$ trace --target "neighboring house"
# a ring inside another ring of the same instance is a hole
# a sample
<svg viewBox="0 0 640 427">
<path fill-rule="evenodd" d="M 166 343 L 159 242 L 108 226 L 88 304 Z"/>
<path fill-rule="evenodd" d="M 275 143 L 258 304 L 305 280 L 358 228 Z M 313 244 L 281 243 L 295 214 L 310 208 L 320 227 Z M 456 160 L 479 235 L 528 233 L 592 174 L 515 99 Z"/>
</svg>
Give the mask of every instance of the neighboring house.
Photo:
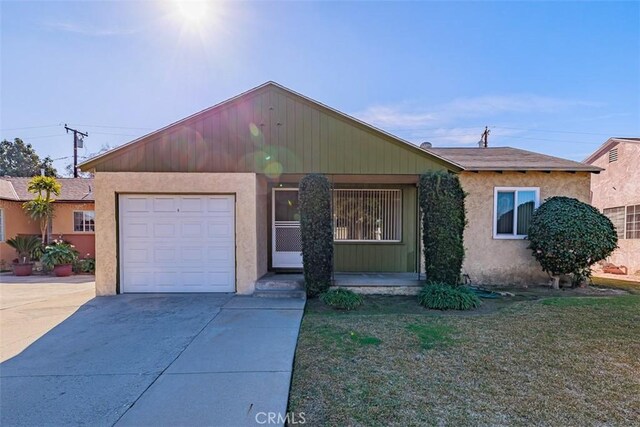
<svg viewBox="0 0 640 427">
<path fill-rule="evenodd" d="M 436 170 L 460 174 L 466 191 L 469 225 L 465 237 L 467 252 L 465 271 L 475 281 L 494 283 L 545 281 L 546 277 L 527 249 L 522 234 L 532 210 L 546 197 L 560 194 L 588 201 L 590 173 L 601 170 L 593 166 L 513 149 L 457 149 L 453 151 L 426 150 L 283 87 L 270 82 L 82 163 L 81 169 L 95 172 L 97 247 L 96 292 L 100 295 L 128 292 L 234 292 L 251 295 L 256 280 L 269 271 L 300 270 L 302 265 L 297 187 L 302 176 L 313 172 L 325 174 L 333 184 L 335 270 L 341 272 L 394 272 L 417 273 L 420 267 L 420 241 L 417 184 L 420 173 Z M 498 214 L 494 216 L 494 199 Z"/>
<path fill-rule="evenodd" d="M 591 204 L 609 217 L 617 229 L 619 239 L 618 244 L 619 248 L 609 257 L 608 261 L 618 266 L 626 266 L 630 274 L 640 274 L 640 138 L 610 138 L 583 162 L 605 169 L 598 175 L 593 177 L 591 184 Z"/>
<path fill-rule="evenodd" d="M 74 244 L 82 257 L 88 254 L 93 257 L 95 253 L 93 179 L 75 178 L 58 178 L 61 188 L 61 194 L 55 197 L 55 215 L 49 229 L 49 235 L 53 238 L 61 238 Z M 27 191 L 28 184 L 31 178 L 0 177 L 0 262 L 4 264 L 5 269 L 17 257 L 15 251 L 5 241 L 18 235 L 41 235 L 39 223 L 29 218 L 22 208 L 24 202 L 35 198 L 35 195 Z"/>
</svg>

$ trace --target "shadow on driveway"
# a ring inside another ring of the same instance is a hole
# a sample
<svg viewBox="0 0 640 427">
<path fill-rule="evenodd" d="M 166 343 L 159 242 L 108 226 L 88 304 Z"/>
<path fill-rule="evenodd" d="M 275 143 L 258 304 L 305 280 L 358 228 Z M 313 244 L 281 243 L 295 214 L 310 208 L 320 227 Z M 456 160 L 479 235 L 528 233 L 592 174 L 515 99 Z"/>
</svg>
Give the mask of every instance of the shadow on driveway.
<svg viewBox="0 0 640 427">
<path fill-rule="evenodd" d="M 304 300 L 279 301 L 221 294 L 134 295 L 94 298 L 83 305 L 72 315 L 19 354 L 0 365 L 0 425 L 45 425 L 80 424 L 103 425 L 125 424 L 138 425 L 254 424 L 256 409 L 285 411 L 293 358 Z"/>
</svg>

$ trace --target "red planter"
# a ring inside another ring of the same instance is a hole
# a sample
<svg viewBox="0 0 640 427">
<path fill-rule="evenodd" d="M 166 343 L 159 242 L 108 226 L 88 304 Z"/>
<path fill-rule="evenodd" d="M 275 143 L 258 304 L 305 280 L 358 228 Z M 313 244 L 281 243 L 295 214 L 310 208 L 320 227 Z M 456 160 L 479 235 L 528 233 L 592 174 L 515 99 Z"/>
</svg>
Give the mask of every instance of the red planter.
<svg viewBox="0 0 640 427">
<path fill-rule="evenodd" d="M 63 264 L 61 265 L 55 265 L 53 269 L 55 276 L 59 277 L 63 277 L 70 276 L 72 273 L 72 264 Z"/>
<path fill-rule="evenodd" d="M 32 275 L 33 265 L 33 263 L 14 263 L 13 265 L 12 263 L 13 272 L 15 276 L 28 276 Z"/>
</svg>

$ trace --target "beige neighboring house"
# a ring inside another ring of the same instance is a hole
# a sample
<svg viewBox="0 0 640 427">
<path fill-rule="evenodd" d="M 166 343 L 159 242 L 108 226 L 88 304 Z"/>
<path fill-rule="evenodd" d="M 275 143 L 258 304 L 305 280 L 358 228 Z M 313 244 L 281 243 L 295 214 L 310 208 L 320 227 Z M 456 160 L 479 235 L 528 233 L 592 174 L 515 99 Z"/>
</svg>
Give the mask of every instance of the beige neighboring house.
<svg viewBox="0 0 640 427">
<path fill-rule="evenodd" d="M 628 268 L 628 273 L 640 275 L 640 138 L 618 138 L 614 137 L 608 139 L 605 143 L 586 159 L 584 163 L 600 167 L 605 170 L 591 179 L 591 204 L 600 210 L 611 219 L 617 229 L 619 241 L 618 248 L 607 261 L 618 266 L 624 266 Z"/>
<path fill-rule="evenodd" d="M 98 295 L 134 292 L 233 292 L 252 295 L 256 281 L 269 272 L 302 271 L 298 190 L 300 179 L 310 173 L 323 173 L 333 185 L 334 268 L 337 273 L 392 273 L 416 279 L 421 269 L 418 197 L 417 185 L 421 174 L 428 171 L 446 171 L 459 174 L 465 191 L 470 193 L 466 201 L 468 225 L 465 235 L 466 257 L 463 270 L 474 282 L 488 284 L 529 284 L 549 281 L 527 248 L 526 231 L 533 210 L 546 198 L 560 194 L 589 202 L 590 177 L 601 168 L 577 162 L 511 148 L 476 148 L 444 149 L 420 147 L 273 82 L 269 82 L 82 163 L 81 169 L 95 173 L 96 229 L 96 290 Z"/>
</svg>

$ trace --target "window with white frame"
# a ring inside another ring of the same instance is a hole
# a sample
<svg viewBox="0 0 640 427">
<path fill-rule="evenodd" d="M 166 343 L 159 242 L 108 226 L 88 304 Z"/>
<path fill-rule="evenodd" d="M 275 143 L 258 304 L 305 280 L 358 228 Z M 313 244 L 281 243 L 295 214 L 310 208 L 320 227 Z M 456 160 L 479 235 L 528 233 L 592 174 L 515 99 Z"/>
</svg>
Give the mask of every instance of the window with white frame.
<svg viewBox="0 0 640 427">
<path fill-rule="evenodd" d="M 4 216 L 4 210 L 2 209 L 0 209 L 0 242 L 4 242 L 5 240 L 5 235 Z"/>
<path fill-rule="evenodd" d="M 398 189 L 335 189 L 333 195 L 334 241 L 341 241 L 399 242 L 402 238 L 401 222 L 402 214 L 402 190 Z"/>
<path fill-rule="evenodd" d="M 74 232 L 95 232 L 95 211 L 74 211 Z"/>
<path fill-rule="evenodd" d="M 628 239 L 640 239 L 640 205 L 631 205 L 626 207 L 626 228 L 625 237 Z"/>
<path fill-rule="evenodd" d="M 539 188 L 535 187 L 494 187 L 494 238 L 499 239 L 516 239 L 526 237 L 528 228 L 534 211 L 539 205 Z"/>
<path fill-rule="evenodd" d="M 603 214 L 609 218 L 613 224 L 616 229 L 618 239 L 624 239 L 625 235 L 625 209 L 624 205 L 619 207 L 607 208 L 603 209 Z"/>
</svg>

